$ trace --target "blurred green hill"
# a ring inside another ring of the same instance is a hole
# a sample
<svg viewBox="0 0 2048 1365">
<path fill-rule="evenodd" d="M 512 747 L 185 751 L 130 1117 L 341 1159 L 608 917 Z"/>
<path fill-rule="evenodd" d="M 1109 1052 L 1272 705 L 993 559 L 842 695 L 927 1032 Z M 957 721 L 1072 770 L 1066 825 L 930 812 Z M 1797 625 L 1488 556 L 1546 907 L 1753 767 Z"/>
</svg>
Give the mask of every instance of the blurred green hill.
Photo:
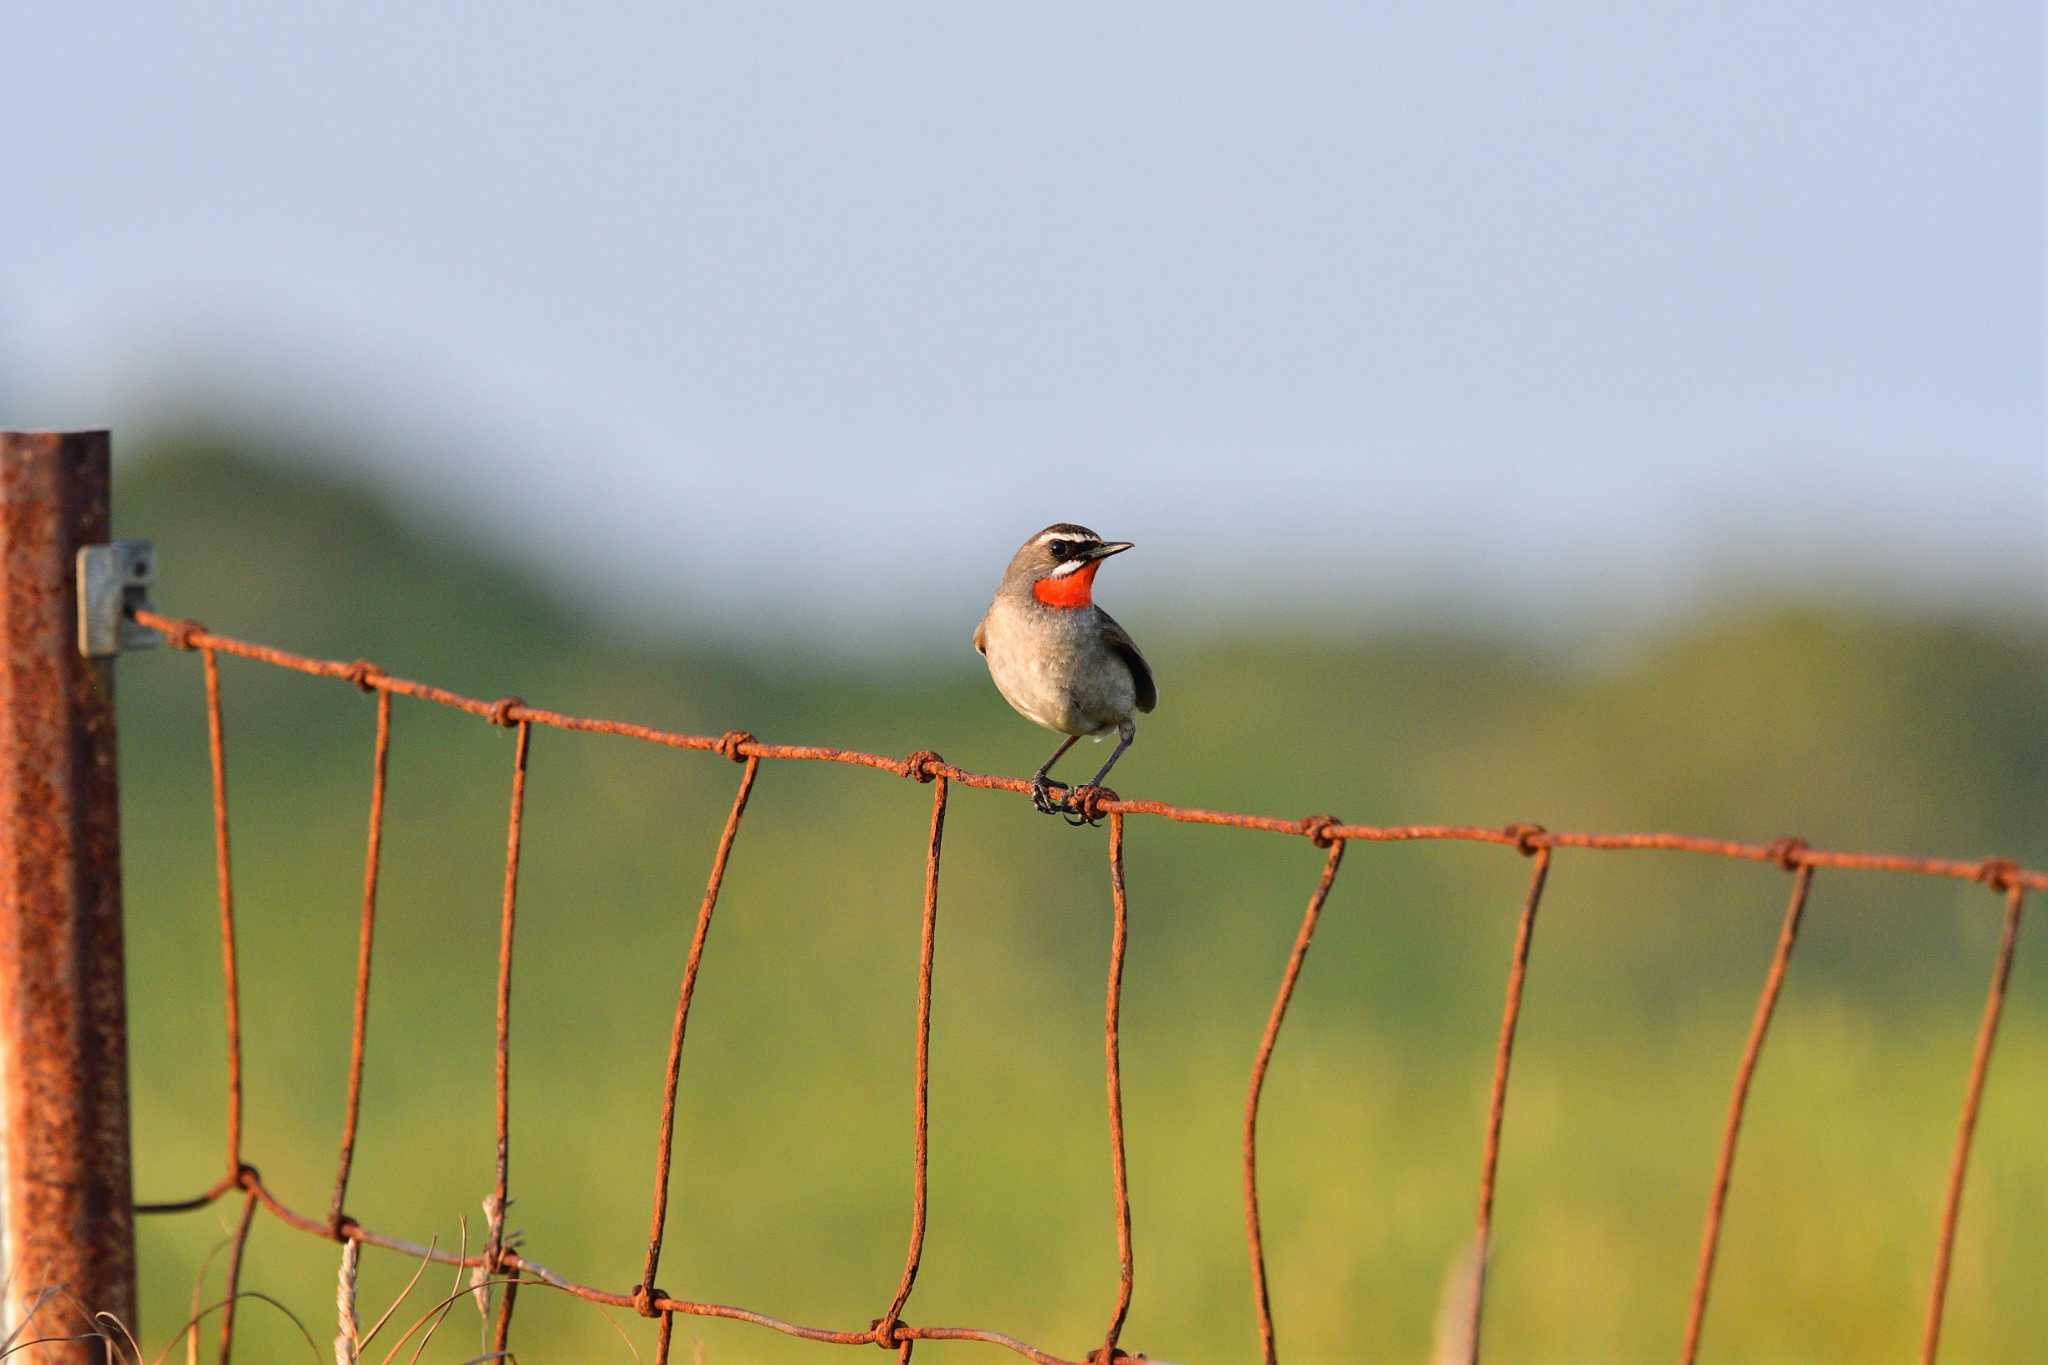
<svg viewBox="0 0 2048 1365">
<path fill-rule="evenodd" d="M 1124 793 L 1275 814 L 1689 832 L 2048 864 L 2048 635 L 1825 604 L 1726 611 L 1630 641 L 1511 642 L 1452 629 L 1205 633 L 1125 612 L 1160 672 L 1164 702 L 1116 776 Z M 910 1067 L 927 789 L 868 770 L 769 764 L 738 842 L 690 1025 L 664 1288 L 834 1327 L 862 1326 L 887 1305 L 908 1233 Z M 118 473 L 117 524 L 160 545 L 164 608 L 226 631 L 491 696 L 678 728 L 903 752 L 927 746 L 978 770 L 1029 772 L 1047 745 L 1002 705 L 970 652 L 949 664 L 765 660 L 717 638 L 629 639 L 587 621 L 535 577 L 355 488 L 204 432 L 161 441 Z M 1787 891 L 1782 872 L 1678 854 L 1558 854 L 1535 945 L 1504 1142 L 1487 1331 L 1490 1360 L 1663 1360 L 1675 1353 L 1726 1094 Z M 1290 1362 L 1425 1359 L 1441 1280 L 1470 1230 L 1490 1057 L 1525 864 L 1500 848 L 1403 844 L 1350 850 L 1279 1050 L 1260 1132 L 1277 1325 Z M 1917 1340 L 1942 1181 L 1998 926 L 1998 899 L 1975 886 L 1823 871 L 1753 1098 L 1707 1334 L 1708 1360 L 1896 1360 Z M 1100 1019 L 1108 920 L 1101 833 L 1038 818 L 1018 799 L 960 791 L 948 820 L 935 991 L 930 1234 L 909 1320 L 986 1325 L 1066 1353 L 1100 1339 L 1116 1286 L 1102 1103 Z M 534 737 L 515 993 L 511 1219 L 531 1255 L 568 1277 L 625 1291 L 641 1268 L 668 1019 L 705 872 L 738 771 L 716 757 L 543 731 Z M 1255 1358 L 1237 1169 L 1239 1111 L 1253 1047 L 1321 856 L 1304 841 L 1132 819 L 1124 1071 L 1139 1270 L 1125 1346 L 1186 1363 Z M 475 1241 L 492 1170 L 492 1006 L 510 738 L 471 717 L 397 702 L 363 1124 L 349 1209 L 364 1225 L 416 1240 Z M 346 685 L 223 662 L 248 1061 L 248 1157 L 296 1208 L 324 1212 L 339 1134 L 374 706 Z M 219 1174 L 223 1117 L 221 1002 L 199 667 L 169 652 L 119 666 L 138 1186 L 145 1200 L 190 1195 Z M 1943 1359 L 2020 1360 L 2048 1339 L 2048 946 L 2029 924 L 1977 1141 Z M 156 1344 L 178 1322 L 230 1209 L 143 1221 L 145 1339 Z M 334 1248 L 259 1218 L 244 1278 L 330 1336 Z M 587 1305 L 525 1294 L 514 1339 L 533 1362 L 631 1358 Z M 680 1321 L 707 1361 L 818 1361 L 834 1351 L 731 1323 Z M 307 1344 L 265 1306 L 244 1306 L 241 1360 L 299 1360 Z M 382 1308 L 413 1268 L 384 1253 L 365 1256 L 364 1303 Z M 465 1304 L 426 1358 L 461 1361 L 482 1350 Z M 993 1347 L 924 1345 L 918 1359 L 996 1359 Z"/>
</svg>

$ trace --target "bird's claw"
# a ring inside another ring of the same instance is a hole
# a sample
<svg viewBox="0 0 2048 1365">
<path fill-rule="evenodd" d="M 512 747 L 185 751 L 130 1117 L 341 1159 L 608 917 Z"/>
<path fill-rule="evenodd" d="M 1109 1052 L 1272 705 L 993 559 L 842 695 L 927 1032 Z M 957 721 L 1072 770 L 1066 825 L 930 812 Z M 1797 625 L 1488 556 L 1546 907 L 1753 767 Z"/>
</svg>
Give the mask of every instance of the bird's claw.
<svg viewBox="0 0 2048 1365">
<path fill-rule="evenodd" d="M 1066 801 L 1056 801 L 1052 798 L 1046 776 L 1041 773 L 1034 777 L 1031 787 L 1032 800 L 1036 810 L 1045 814 L 1055 814 L 1068 807 Z"/>
<path fill-rule="evenodd" d="M 1100 825 L 1104 814 L 1092 804 L 1091 799 L 1099 795 L 1114 800 L 1114 793 L 1105 788 L 1091 786 L 1063 787 L 1057 799 L 1053 796 L 1050 783 L 1042 774 L 1034 778 L 1031 788 L 1034 807 L 1041 813 L 1062 815 L 1072 827 Z"/>
</svg>

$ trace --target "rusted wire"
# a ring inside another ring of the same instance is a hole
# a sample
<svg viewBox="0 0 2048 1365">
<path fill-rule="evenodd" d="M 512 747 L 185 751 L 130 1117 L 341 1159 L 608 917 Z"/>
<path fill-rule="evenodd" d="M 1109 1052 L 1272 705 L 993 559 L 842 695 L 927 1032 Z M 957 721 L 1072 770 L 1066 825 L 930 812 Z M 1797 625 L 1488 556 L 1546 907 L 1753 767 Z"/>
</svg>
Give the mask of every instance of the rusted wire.
<svg viewBox="0 0 2048 1365">
<path fill-rule="evenodd" d="M 491 1226 L 484 1269 L 491 1274 L 499 1273 L 504 1245 L 503 1226 L 509 1207 L 509 1079 L 511 992 L 517 896 L 531 730 L 527 721 L 509 719 L 514 700 L 508 699 L 494 710 L 494 724 L 516 724 L 513 773 L 509 808 L 506 858 L 500 920 L 494 1061 L 495 1083 L 496 1154 Z M 508 1329 L 511 1293 L 508 1288 L 500 1332 Z"/>
<path fill-rule="evenodd" d="M 712 861 L 680 983 L 669 1048 L 655 1169 L 653 1204 L 649 1240 L 641 1281 L 634 1294 L 640 1312 L 651 1316 L 660 1310 L 651 1306 L 662 1296 L 656 1285 L 668 1204 L 676 1103 L 687 1022 L 705 947 L 729 858 L 758 773 L 759 759 L 747 758 Z"/>
<path fill-rule="evenodd" d="M 466 1255 L 377 1232 L 350 1220 L 337 1229 L 284 1203 L 265 1185 L 253 1168 L 245 1168 L 240 1181 L 227 1187 L 247 1189 L 279 1221 L 302 1232 L 337 1242 L 352 1240 L 392 1251 L 411 1259 L 458 1267 L 483 1268 L 489 1258 L 484 1252 Z M 757 1325 L 797 1339 L 835 1345 L 873 1345 L 872 1329 L 842 1331 L 805 1325 L 738 1306 L 681 1299 L 662 1295 L 651 1303 L 656 1312 L 711 1317 Z M 1039 1365 L 1088 1365 L 1085 1361 L 1059 1356 L 1004 1333 L 977 1328 L 902 1324 L 897 1338 L 919 1341 L 974 1341 L 1001 1346 Z M 617 1293 L 574 1282 L 508 1248 L 497 1257 L 503 1268 L 593 1303 L 624 1309 L 638 1308 L 634 1294 Z M 181 1210 L 205 1206 L 220 1196 L 221 1191 L 207 1194 L 180 1206 Z M 167 1205 L 137 1205 L 138 1212 L 169 1211 Z"/>
<path fill-rule="evenodd" d="M 1921 1356 L 1922 1365 L 1933 1365 L 1937 1357 L 1945 1302 L 1968 1162 L 1989 1066 L 2003 1008 L 2023 912 L 2024 888 L 2008 874 L 2003 879 L 2006 903 L 2003 931 L 1975 1044 L 1941 1216 Z"/>
<path fill-rule="evenodd" d="M 515 1277 L 506 1280 L 503 1286 L 504 1291 L 494 1323 L 491 1341 L 492 1358 L 511 1365 L 516 1359 L 509 1346 L 511 1324 L 520 1280 Z"/>
<path fill-rule="evenodd" d="M 214 836 L 223 972 L 227 1049 L 227 1103 L 226 1132 L 228 1181 L 238 1179 L 242 1164 L 241 1140 L 243 1103 L 238 957 L 228 811 L 228 795 L 218 658 L 212 648 L 202 650 L 212 784 Z"/>
<path fill-rule="evenodd" d="M 1031 790 L 1023 779 L 969 772 L 923 750 L 904 758 L 820 746 L 768 744 L 742 729 L 707 737 L 549 711 L 510 696 L 487 701 L 391 675 L 370 660 L 327 661 L 215 634 L 199 624 L 138 611 L 136 620 L 163 629 L 175 647 L 200 651 L 205 671 L 228 1048 L 228 1173 L 195 1198 L 136 1206 L 141 1213 L 197 1209 L 238 1188 L 245 1194 L 230 1266 L 231 1292 L 256 1206 L 303 1232 L 511 1278 L 492 1326 L 493 1351 L 506 1354 L 518 1280 L 533 1278 L 600 1305 L 632 1309 L 658 1319 L 657 1364 L 667 1361 L 676 1313 L 740 1321 L 818 1343 L 884 1346 L 905 1362 L 918 1341 L 974 1341 L 1001 1347 L 1039 1365 L 1083 1365 L 998 1331 L 901 1322 L 921 1261 L 926 1225 L 931 998 L 941 843 L 950 785 L 1017 793 Z M 666 1219 L 682 1048 L 690 1003 L 726 867 L 762 760 L 842 762 L 934 784 L 920 945 L 913 1126 L 913 1208 L 905 1268 L 887 1311 L 864 1330 L 821 1329 L 732 1305 L 677 1299 L 656 1286 Z M 624 1295 L 573 1282 L 532 1261 L 508 1242 L 511 971 L 525 792 L 532 729 L 536 726 L 721 754 L 744 769 L 716 850 L 679 989 L 665 1081 L 648 1249 L 640 1283 Z M 444 1251 L 367 1229 L 343 1211 L 359 1112 L 390 724 L 395 695 L 449 707 L 516 731 L 500 931 L 494 1060 L 497 1143 L 490 1237 L 476 1254 Z M 379 700 L 343 1141 L 333 1197 L 323 1220 L 286 1206 L 243 1159 L 239 991 L 218 658 L 221 653 L 351 683 Z M 1933 1361 L 1970 1146 L 2011 965 L 2025 890 L 2048 890 L 2048 875 L 1998 858 L 1967 861 L 1813 849 L 1797 839 L 1752 843 L 1670 834 L 1555 833 L 1536 826 L 1346 825 L 1324 815 L 1292 820 L 1121 798 L 1103 788 L 1082 793 L 1089 815 L 1107 816 L 1113 921 L 1105 1010 L 1105 1067 L 1119 1279 L 1113 1316 L 1102 1345 L 1081 1359 L 1103 1365 L 1135 1358 L 1117 1346 L 1133 1297 L 1132 1225 L 1122 1112 L 1119 1019 L 1129 917 L 1123 853 L 1125 815 L 1144 814 L 1190 823 L 1295 835 L 1330 850 L 1294 944 L 1254 1062 L 1243 1119 L 1247 1241 L 1265 1361 L 1277 1360 L 1256 1192 L 1256 1125 L 1264 1081 L 1315 927 L 1348 843 L 1459 840 L 1514 848 L 1533 860 L 1507 986 L 1488 1113 L 1478 1215 L 1477 1281 L 1470 1306 L 1470 1353 L 1475 1363 L 1507 1084 L 1534 926 L 1553 848 L 1662 849 L 1780 865 L 1795 875 L 1793 895 L 1739 1071 L 1719 1157 L 1687 1335 L 1687 1362 L 1696 1346 L 1741 1118 L 1815 868 L 1846 868 L 1977 880 L 2008 895 L 2006 927 L 1973 1060 L 1942 1220 L 1923 1360 Z M 223 1319 L 223 1360 L 232 1338 L 232 1306 Z"/>
<path fill-rule="evenodd" d="M 949 783 L 942 777 L 934 780 L 921 921 L 916 1032 L 913 1131 L 913 1199 L 912 1222 L 905 1266 L 890 1305 L 872 1327 L 878 1346 L 898 1349 L 900 1362 L 909 1360 L 912 1342 L 895 1338 L 900 1315 L 912 1291 L 921 1260 L 927 1219 L 928 1112 L 930 1026 L 940 864 Z M 907 775 L 915 776 L 925 768 L 918 755 L 907 766 Z"/>
<path fill-rule="evenodd" d="M 258 1201 L 253 1189 L 244 1199 L 243 1207 L 231 1240 L 220 1324 L 218 1359 L 221 1365 L 229 1365 L 232 1354 L 236 1308 L 239 1298 L 239 1284 L 243 1258 Z"/>
<path fill-rule="evenodd" d="M 1128 913 L 1123 854 L 1123 814 L 1114 812 L 1109 815 L 1108 851 L 1113 909 L 1112 936 L 1105 1009 L 1105 1049 L 1107 1104 L 1111 1147 L 1112 1180 L 1119 1263 L 1119 1284 L 1115 1310 L 1099 1355 L 1102 1365 L 1112 1365 L 1118 1355 L 1117 1345 L 1131 1303 L 1134 1277 L 1132 1222 L 1127 1176 L 1120 1071 L 1120 1044 L 1119 1027 L 1123 972 L 1128 936 Z"/>
<path fill-rule="evenodd" d="M 353 1007 L 349 1065 L 343 1128 L 335 1184 L 329 1210 L 329 1224 L 338 1226 L 343 1217 L 347 1186 L 350 1175 L 359 1120 L 383 822 L 390 738 L 391 693 L 378 691 L 369 821 Z"/>
<path fill-rule="evenodd" d="M 1258 1319 L 1263 1362 L 1272 1365 L 1277 1361 L 1276 1337 L 1271 1312 L 1258 1202 L 1256 1141 L 1258 1112 L 1268 1067 L 1325 901 L 1337 875 L 1346 845 L 1340 841 L 1331 841 L 1319 880 L 1311 894 L 1255 1057 L 1245 1105 L 1243 1131 L 1243 1170 L 1246 1230 L 1251 1267 L 1254 1304 Z"/>
<path fill-rule="evenodd" d="M 1528 836 L 1517 827 L 1427 824 L 1392 826 L 1335 824 L 1314 831 L 1324 838 L 1358 842 L 1449 840 L 1512 846 L 1572 847 L 1611 850 L 1667 850 L 1764 863 L 1779 860 L 1779 845 L 1664 833 L 1584 833 L 1540 831 Z M 1956 860 L 1801 847 L 1793 854 L 1796 865 L 1913 874 L 1981 882 L 1988 868 L 2006 868 L 2015 883 L 2033 891 L 2048 891 L 2048 870 L 2020 868 L 2003 859 Z M 730 737 L 692 735 L 635 723 L 576 716 L 520 705 L 519 718 L 534 726 L 628 738 L 672 748 L 719 752 Z M 1312 832 L 1303 820 L 1203 809 L 1156 801 L 1120 799 L 1100 801 L 1102 813 L 1147 814 L 1178 821 L 1308 837 Z M 193 624 L 190 636 L 193 645 L 311 675 L 355 682 L 359 661 L 323 660 L 210 632 Z M 903 773 L 904 760 L 885 755 L 825 746 L 768 744 L 748 736 L 738 741 L 737 755 L 781 760 L 832 762 Z M 369 687 L 438 704 L 488 720 L 498 705 L 428 684 L 393 676 L 373 666 L 362 681 Z M 1028 793 L 1032 787 L 1026 779 L 972 772 L 949 764 L 933 764 L 930 773 L 972 789 Z M 154 612 L 138 611 L 132 614 L 139 623 L 169 632 L 187 625 Z"/>
<path fill-rule="evenodd" d="M 1685 1331 L 1681 1357 L 1682 1365 L 1692 1365 L 1696 1359 L 1717 1251 L 1721 1225 L 1732 1174 L 1736 1146 L 1752 1082 L 1796 940 L 1813 875 L 1811 866 L 1799 866 L 1793 874 L 1793 885 L 1765 983 L 1758 1002 L 1738 1070 L 1719 1151 Z"/>
<path fill-rule="evenodd" d="M 1535 921 L 1547 875 L 1550 848 L 1532 843 L 1535 831 L 1528 830 L 1519 841 L 1532 857 L 1531 875 L 1518 926 L 1496 1055 L 1483 1152 L 1473 1270 L 1475 1285 L 1470 1304 L 1469 1360 L 1476 1365 L 1480 1358 L 1480 1341 L 1500 1138 L 1505 1112 L 1510 1067 Z"/>
</svg>

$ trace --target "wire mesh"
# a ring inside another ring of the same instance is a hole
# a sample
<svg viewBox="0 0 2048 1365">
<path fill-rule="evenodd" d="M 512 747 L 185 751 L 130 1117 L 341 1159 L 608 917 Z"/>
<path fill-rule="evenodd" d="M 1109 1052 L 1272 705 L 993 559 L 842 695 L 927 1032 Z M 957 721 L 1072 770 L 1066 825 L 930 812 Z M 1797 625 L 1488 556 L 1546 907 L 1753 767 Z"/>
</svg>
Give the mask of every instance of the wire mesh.
<svg viewBox="0 0 2048 1365">
<path fill-rule="evenodd" d="M 2048 874 L 1999 858 L 1969 861 L 1814 848 L 1794 837 L 1761 844 L 1683 835 L 1553 832 L 1540 826 L 1354 825 L 1323 814 L 1294 820 L 1122 798 L 1108 788 L 1055 786 L 1090 823 L 1105 819 L 1113 918 L 1104 1015 L 1105 1076 L 1118 1282 L 1103 1344 L 1070 1359 L 993 1329 L 906 1322 L 925 1238 L 931 1002 L 942 845 L 950 787 L 1029 793 L 1028 780 L 959 769 L 929 750 L 898 758 L 848 749 L 764 743 L 742 729 L 708 737 L 530 707 L 515 695 L 487 701 L 397 676 L 366 660 L 323 660 L 211 632 L 197 622 L 141 611 L 134 617 L 203 659 L 226 1008 L 227 1171 L 205 1191 L 185 1200 L 137 1205 L 138 1213 L 187 1212 L 240 1191 L 243 1205 L 231 1242 L 227 1272 L 232 1296 L 254 1214 L 260 1207 L 288 1226 L 345 1244 L 370 1245 L 472 1270 L 474 1287 L 502 1283 L 491 1349 L 508 1355 L 517 1286 L 529 1281 L 659 1320 L 656 1361 L 667 1362 L 675 1314 L 736 1320 L 818 1343 L 880 1346 L 907 1363 L 917 1342 L 974 1341 L 1004 1348 L 1040 1365 L 1102 1365 L 1146 1358 L 1119 1346 L 1136 1279 L 1122 1115 L 1119 1019 L 1129 911 L 1123 854 L 1127 815 L 1297 836 L 1327 850 L 1257 1048 L 1244 1107 L 1242 1169 L 1252 1303 L 1264 1362 L 1279 1360 L 1258 1201 L 1257 1126 L 1264 1083 L 1322 911 L 1350 843 L 1445 840 L 1505 846 L 1530 859 L 1530 875 L 1510 960 L 1484 1136 L 1466 1352 L 1476 1365 L 1484 1307 L 1485 1268 L 1514 1046 L 1540 905 L 1554 850 L 1671 850 L 1778 865 L 1793 877 L 1791 897 L 1738 1067 L 1721 1139 L 1679 1358 L 1688 1365 L 1697 1357 L 1743 1116 L 1816 869 L 1852 869 L 1975 881 L 2004 896 L 2004 927 L 1976 1037 L 1936 1240 L 1920 1359 L 1935 1361 L 1972 1142 L 2003 1007 L 2027 891 L 2048 890 Z M 921 926 L 915 1054 L 912 1223 L 903 1271 L 884 1311 L 861 1329 L 822 1329 L 734 1305 L 688 1300 L 658 1287 L 687 1022 L 725 872 L 764 760 L 833 762 L 893 773 L 933 787 Z M 718 753 L 743 769 L 715 850 L 678 989 L 656 1146 L 649 1236 L 640 1282 L 622 1293 L 580 1283 L 551 1271 L 505 1241 L 504 1212 L 509 1202 L 512 985 L 520 855 L 531 736 L 534 727 L 618 736 L 667 747 Z M 465 712 L 514 733 L 499 940 L 494 1058 L 496 1155 L 485 1242 L 475 1254 L 432 1248 L 365 1227 L 344 1210 L 360 1103 L 393 697 L 416 699 Z M 344 1120 L 333 1192 L 324 1217 L 311 1217 L 283 1203 L 243 1154 L 240 1008 L 219 658 L 223 654 L 347 683 L 375 696 L 378 708 Z M 221 1313 L 220 1360 L 229 1359 L 234 1335 L 233 1297 Z"/>
</svg>

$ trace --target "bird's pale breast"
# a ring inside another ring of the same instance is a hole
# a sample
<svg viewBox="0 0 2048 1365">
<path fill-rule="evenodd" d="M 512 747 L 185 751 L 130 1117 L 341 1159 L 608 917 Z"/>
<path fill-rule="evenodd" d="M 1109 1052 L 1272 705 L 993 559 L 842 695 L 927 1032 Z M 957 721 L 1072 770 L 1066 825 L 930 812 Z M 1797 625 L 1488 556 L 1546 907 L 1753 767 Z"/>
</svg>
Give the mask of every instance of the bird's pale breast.
<svg viewBox="0 0 2048 1365">
<path fill-rule="evenodd" d="M 1006 700 L 1023 715 L 1045 728 L 1072 735 L 1095 734 L 1112 728 L 1130 716 L 1136 705 L 1136 688 L 1128 665 L 1103 643 L 1095 608 L 1062 609 L 997 601 L 985 620 L 986 655 L 992 679 Z"/>
</svg>

